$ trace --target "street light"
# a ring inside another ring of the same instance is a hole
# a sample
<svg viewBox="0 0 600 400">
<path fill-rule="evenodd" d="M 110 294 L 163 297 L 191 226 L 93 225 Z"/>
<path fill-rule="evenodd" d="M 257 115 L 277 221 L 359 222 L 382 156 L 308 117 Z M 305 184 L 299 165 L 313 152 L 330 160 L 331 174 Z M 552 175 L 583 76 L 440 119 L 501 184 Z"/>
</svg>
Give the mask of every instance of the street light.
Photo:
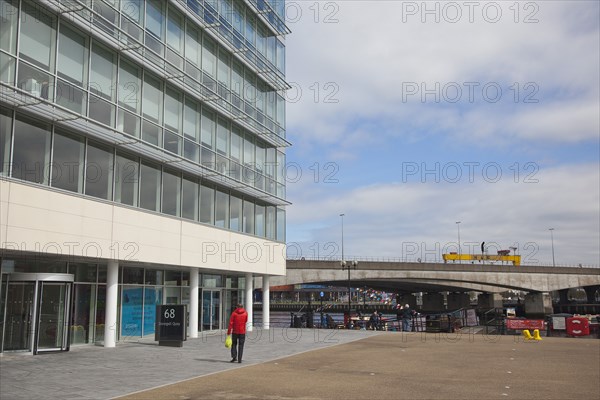
<svg viewBox="0 0 600 400">
<path fill-rule="evenodd" d="M 459 263 L 462 263 L 461 256 L 461 251 L 460 234 L 460 225 L 461 221 L 457 221 L 456 223 L 458 232 L 458 249 L 459 259 Z"/>
<path fill-rule="evenodd" d="M 550 233 L 551 233 L 552 257 L 553 263 L 553 267 L 555 267 L 555 260 L 554 249 L 553 234 L 554 228 L 549 228 Z"/>
<path fill-rule="evenodd" d="M 344 227 L 343 222 L 345 214 L 340 214 L 341 220 L 342 234 L 341 251 L 342 255 L 340 263 L 343 271 L 347 269 L 348 271 L 348 318 L 350 318 L 351 302 L 351 286 L 350 269 L 353 268 L 355 269 L 359 262 L 355 261 L 349 262 L 347 263 L 344 258 Z"/>
</svg>

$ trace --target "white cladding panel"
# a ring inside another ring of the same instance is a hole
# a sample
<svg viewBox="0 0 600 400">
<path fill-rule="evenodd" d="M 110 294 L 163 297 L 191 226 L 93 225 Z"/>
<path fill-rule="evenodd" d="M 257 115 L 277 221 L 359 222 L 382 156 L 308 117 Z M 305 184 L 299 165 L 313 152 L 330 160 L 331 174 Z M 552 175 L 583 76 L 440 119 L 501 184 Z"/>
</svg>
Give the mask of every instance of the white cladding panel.
<svg viewBox="0 0 600 400">
<path fill-rule="evenodd" d="M 79 195 L 41 188 L 32 185 L 0 179 L 0 249 L 17 250 L 111 259 L 176 266 L 207 268 L 229 272 L 254 273 L 276 275 L 285 275 L 285 245 L 262 238 L 237 233 L 179 219 L 131 208 L 94 200 Z"/>
</svg>

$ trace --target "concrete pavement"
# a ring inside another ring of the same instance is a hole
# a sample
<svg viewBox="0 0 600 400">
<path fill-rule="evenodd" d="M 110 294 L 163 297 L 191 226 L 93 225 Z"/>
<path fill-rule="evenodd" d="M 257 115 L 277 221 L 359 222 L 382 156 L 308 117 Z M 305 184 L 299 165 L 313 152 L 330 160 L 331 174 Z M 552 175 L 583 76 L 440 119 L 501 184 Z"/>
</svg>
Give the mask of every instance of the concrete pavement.
<svg viewBox="0 0 600 400">
<path fill-rule="evenodd" d="M 541 341 L 524 341 L 521 337 L 475 335 L 468 329 L 459 334 L 404 333 L 394 332 L 303 330 L 276 328 L 269 331 L 256 331 L 248 340 L 243 364 L 229 364 L 228 350 L 223 347 L 224 336 L 220 333 L 185 342 L 183 348 L 158 347 L 152 342 L 144 342 L 119 344 L 116 349 L 90 348 L 77 348 L 68 353 L 34 356 L 5 355 L 0 360 L 0 398 L 5 399 L 55 398 L 66 399 L 102 399 L 126 395 L 125 399 L 352 399 L 379 398 L 406 399 L 600 399 L 600 340 L 594 339 L 545 338 Z"/>
</svg>

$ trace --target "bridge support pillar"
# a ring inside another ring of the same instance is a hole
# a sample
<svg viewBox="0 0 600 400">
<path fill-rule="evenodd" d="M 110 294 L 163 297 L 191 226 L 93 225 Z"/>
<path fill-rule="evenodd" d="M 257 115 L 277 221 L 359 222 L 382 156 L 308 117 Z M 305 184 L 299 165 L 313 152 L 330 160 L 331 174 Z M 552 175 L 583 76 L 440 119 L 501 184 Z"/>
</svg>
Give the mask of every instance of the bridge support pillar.
<svg viewBox="0 0 600 400">
<path fill-rule="evenodd" d="M 422 310 L 426 312 L 441 311 L 445 310 L 444 303 L 444 295 L 441 293 L 428 293 L 423 295 L 423 301 Z"/>
<path fill-rule="evenodd" d="M 447 297 L 447 309 L 452 310 L 469 307 L 470 303 L 470 297 L 468 293 L 449 293 Z"/>
<path fill-rule="evenodd" d="M 481 293 L 478 297 L 478 303 L 477 308 L 484 309 L 499 308 L 503 307 L 502 299 L 502 295 L 498 293 Z"/>
<path fill-rule="evenodd" d="M 569 298 L 568 293 L 569 295 L 569 289 L 562 289 L 557 291 L 559 296 L 559 304 L 569 304 Z"/>
<path fill-rule="evenodd" d="M 600 290 L 600 286 L 588 286 L 583 288 L 585 291 L 587 298 L 587 303 L 589 304 L 598 303 L 595 296 L 597 291 Z"/>
<path fill-rule="evenodd" d="M 535 315 L 536 316 L 551 314 L 553 313 L 552 299 L 549 293 L 530 293 L 525 296 L 525 300 L 524 305 L 526 315 L 529 316 Z"/>
</svg>

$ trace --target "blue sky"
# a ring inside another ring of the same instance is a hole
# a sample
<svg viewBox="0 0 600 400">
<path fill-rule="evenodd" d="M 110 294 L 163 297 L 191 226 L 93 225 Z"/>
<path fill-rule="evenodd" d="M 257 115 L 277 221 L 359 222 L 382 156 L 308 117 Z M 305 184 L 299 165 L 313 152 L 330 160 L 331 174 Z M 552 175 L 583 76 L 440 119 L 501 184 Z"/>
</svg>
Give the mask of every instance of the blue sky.
<svg viewBox="0 0 600 400">
<path fill-rule="evenodd" d="M 598 1 L 476 2 L 466 2 L 320 1 L 288 1 L 288 25 L 293 33 L 287 37 L 287 79 L 295 89 L 288 91 L 287 134 L 293 145 L 287 152 L 288 182 L 287 242 L 289 256 L 340 256 L 342 212 L 344 216 L 344 258 L 374 257 L 434 260 L 445 251 L 455 251 L 460 220 L 461 247 L 478 252 L 482 240 L 490 244 L 490 252 L 515 246 L 528 264 L 552 264 L 551 239 L 549 228 L 553 228 L 556 264 L 600 265 L 600 9 Z"/>
</svg>

